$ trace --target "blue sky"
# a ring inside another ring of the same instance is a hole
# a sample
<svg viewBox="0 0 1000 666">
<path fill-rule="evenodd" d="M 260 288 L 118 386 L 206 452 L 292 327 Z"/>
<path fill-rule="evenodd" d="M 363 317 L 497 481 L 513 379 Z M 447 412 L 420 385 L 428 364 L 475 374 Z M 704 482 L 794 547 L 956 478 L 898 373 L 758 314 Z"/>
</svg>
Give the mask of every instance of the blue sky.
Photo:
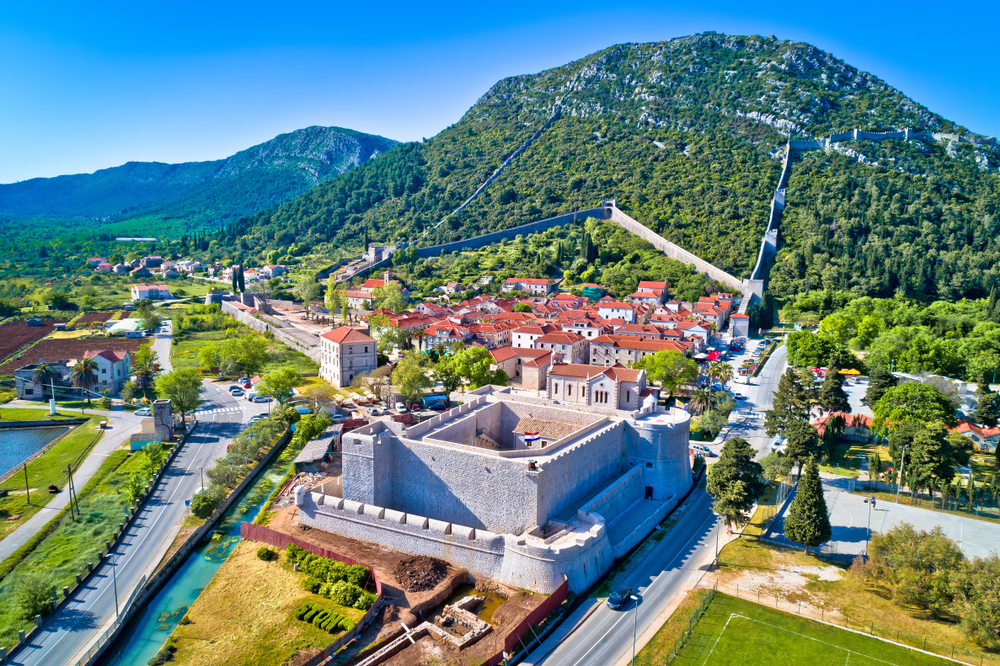
<svg viewBox="0 0 1000 666">
<path fill-rule="evenodd" d="M 887 81 L 932 110 L 981 134 L 1000 135 L 1000 81 L 995 30 L 1000 14 L 997 2 L 841 2 L 837 3 L 659 2 L 469 3 L 328 2 L 176 1 L 165 3 L 7 1 L 0 15 L 0 182 L 93 171 L 132 160 L 174 162 L 218 159 L 282 133 L 310 125 L 337 125 L 401 140 L 428 138 L 455 121 L 498 79 L 560 65 L 616 43 L 654 41 L 710 30 L 734 34 L 766 34 L 811 43 Z"/>
</svg>

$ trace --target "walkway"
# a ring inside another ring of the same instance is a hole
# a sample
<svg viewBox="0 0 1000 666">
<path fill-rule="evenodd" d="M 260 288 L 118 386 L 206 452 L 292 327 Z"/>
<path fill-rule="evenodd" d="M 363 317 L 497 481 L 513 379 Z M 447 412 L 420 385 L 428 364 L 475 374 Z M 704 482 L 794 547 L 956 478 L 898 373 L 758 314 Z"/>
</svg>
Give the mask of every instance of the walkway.
<svg viewBox="0 0 1000 666">
<path fill-rule="evenodd" d="M 81 490 L 87 482 L 97 471 L 108 456 L 127 442 L 131 434 L 140 430 L 142 417 L 137 417 L 132 413 L 120 409 L 116 411 L 88 410 L 90 414 L 100 414 L 108 418 L 109 429 L 95 445 L 93 449 L 73 475 L 75 487 Z M 26 543 L 69 503 L 69 493 L 64 491 L 53 496 L 43 508 L 0 542 L 0 561 L 4 560 Z M 25 408 L 38 409 L 37 405 L 7 404 L 3 408 Z"/>
</svg>

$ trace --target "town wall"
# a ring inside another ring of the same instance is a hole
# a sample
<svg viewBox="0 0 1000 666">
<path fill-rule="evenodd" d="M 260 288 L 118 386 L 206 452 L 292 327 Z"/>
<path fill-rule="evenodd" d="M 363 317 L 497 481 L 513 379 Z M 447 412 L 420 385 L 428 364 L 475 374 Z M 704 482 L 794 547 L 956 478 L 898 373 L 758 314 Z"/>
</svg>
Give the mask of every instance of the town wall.
<svg viewBox="0 0 1000 666">
<path fill-rule="evenodd" d="M 643 469 L 643 486 L 652 489 L 652 500 L 667 500 L 675 495 L 678 489 L 689 487 L 692 480 L 689 451 L 690 429 L 690 415 L 677 408 L 671 408 L 668 414 L 661 414 L 661 418 L 647 418 L 634 421 L 626 431 L 626 454 L 628 462 Z"/>
<path fill-rule="evenodd" d="M 659 508 L 638 525 L 628 534 L 612 545 L 612 553 L 614 558 L 622 558 L 650 534 L 653 530 L 670 512 L 678 503 L 679 497 L 675 495 L 667 501 L 663 502 Z"/>
<path fill-rule="evenodd" d="M 589 218 L 604 219 L 604 209 L 599 207 L 560 215 L 502 230 L 491 232 L 472 238 L 417 249 L 417 257 L 426 258 L 456 251 L 465 251 L 477 249 L 506 240 L 514 240 L 517 236 L 543 232 L 556 227 L 577 223 Z"/>
<path fill-rule="evenodd" d="M 309 358 L 318 363 L 322 363 L 321 357 L 322 353 L 320 345 L 312 347 L 301 342 L 284 330 L 282 326 L 259 319 L 236 307 L 230 301 L 222 301 L 221 306 L 221 312 L 235 319 L 242 324 L 262 334 L 270 332 L 280 341 L 291 348 L 306 354 Z"/>
</svg>

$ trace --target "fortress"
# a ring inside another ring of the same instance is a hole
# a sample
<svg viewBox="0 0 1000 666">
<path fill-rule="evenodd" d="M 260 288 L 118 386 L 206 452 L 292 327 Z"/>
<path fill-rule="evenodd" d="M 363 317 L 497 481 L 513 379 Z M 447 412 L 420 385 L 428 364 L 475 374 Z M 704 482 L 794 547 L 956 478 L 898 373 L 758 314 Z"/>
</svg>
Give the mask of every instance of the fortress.
<svg viewBox="0 0 1000 666">
<path fill-rule="evenodd" d="M 601 576 L 613 562 L 645 538 L 691 487 L 692 477 L 688 450 L 690 415 L 681 409 L 657 407 L 655 393 L 644 389 L 639 409 L 630 412 L 603 405 L 568 404 L 512 393 L 509 388 L 488 386 L 469 393 L 467 403 L 410 428 L 392 421 L 378 421 L 344 435 L 341 483 L 328 485 L 337 496 L 296 488 L 300 524 L 327 532 L 376 543 L 403 552 L 438 557 L 474 573 L 508 585 L 550 593 L 567 577 L 572 591 L 582 592 Z"/>
</svg>

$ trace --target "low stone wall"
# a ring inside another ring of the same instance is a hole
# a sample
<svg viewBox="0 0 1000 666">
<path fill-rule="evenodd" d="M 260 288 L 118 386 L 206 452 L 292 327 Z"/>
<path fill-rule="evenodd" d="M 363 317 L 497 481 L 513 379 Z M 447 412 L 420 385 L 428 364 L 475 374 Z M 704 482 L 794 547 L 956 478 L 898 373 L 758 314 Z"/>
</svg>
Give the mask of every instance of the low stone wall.
<svg viewBox="0 0 1000 666">
<path fill-rule="evenodd" d="M 235 319 L 240 323 L 262 334 L 269 332 L 284 344 L 295 350 L 300 351 L 317 363 L 321 363 L 321 348 L 318 344 L 314 348 L 306 345 L 287 333 L 281 326 L 271 324 L 255 317 L 235 307 L 231 302 L 223 301 L 221 305 L 221 312 Z"/>
</svg>

